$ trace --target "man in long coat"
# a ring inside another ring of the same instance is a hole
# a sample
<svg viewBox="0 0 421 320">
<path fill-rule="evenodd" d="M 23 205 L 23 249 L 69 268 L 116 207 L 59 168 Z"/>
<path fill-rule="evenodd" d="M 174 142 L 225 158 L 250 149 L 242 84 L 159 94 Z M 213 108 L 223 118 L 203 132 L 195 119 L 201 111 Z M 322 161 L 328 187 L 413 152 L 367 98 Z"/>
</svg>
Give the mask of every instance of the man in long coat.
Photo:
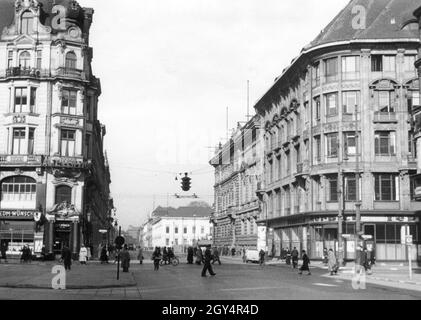
<svg viewBox="0 0 421 320">
<path fill-rule="evenodd" d="M 129 272 L 130 262 L 130 254 L 127 248 L 127 245 L 124 245 L 124 247 L 122 251 L 120 253 L 120 257 L 122 265 L 123 271 L 124 272 Z"/>
<path fill-rule="evenodd" d="M 305 250 L 302 250 L 303 263 L 300 269 L 300 270 L 299 274 L 301 275 L 303 271 L 308 271 L 308 275 L 311 275 L 310 269 L 309 268 L 310 260 Z"/>
<path fill-rule="evenodd" d="M 217 274 L 213 271 L 211 263 L 212 255 L 209 245 L 206 249 L 205 254 L 205 260 L 204 265 L 201 276 L 204 277 L 206 277 L 206 273 L 208 270 L 211 276 L 215 276 Z"/>
</svg>

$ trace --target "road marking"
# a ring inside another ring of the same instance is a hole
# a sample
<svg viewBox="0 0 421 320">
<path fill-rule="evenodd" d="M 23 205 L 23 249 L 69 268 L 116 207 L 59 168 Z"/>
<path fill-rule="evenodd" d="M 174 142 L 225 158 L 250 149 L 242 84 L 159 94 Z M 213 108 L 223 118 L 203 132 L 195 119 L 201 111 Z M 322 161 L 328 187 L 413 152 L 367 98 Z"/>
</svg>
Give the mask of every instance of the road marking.
<svg viewBox="0 0 421 320">
<path fill-rule="evenodd" d="M 280 287 L 252 287 L 250 288 L 238 288 L 222 289 L 218 290 L 221 291 L 243 291 L 260 290 L 265 290 L 276 289 L 280 289 Z"/>
<path fill-rule="evenodd" d="M 314 283 L 312 284 L 317 286 L 332 287 L 337 287 L 337 285 L 328 284 L 322 283 Z"/>
</svg>

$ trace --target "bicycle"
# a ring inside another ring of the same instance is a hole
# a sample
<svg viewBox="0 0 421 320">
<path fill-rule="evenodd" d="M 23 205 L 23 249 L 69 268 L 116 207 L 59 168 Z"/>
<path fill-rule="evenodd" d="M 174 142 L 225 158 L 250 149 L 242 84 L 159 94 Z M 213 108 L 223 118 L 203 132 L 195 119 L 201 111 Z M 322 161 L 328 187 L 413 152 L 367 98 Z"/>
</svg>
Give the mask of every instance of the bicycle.
<svg viewBox="0 0 421 320">
<path fill-rule="evenodd" d="M 174 266 L 177 266 L 179 263 L 179 258 L 175 256 L 173 258 L 169 258 L 169 260 L 167 259 L 161 259 L 160 262 L 160 266 L 161 266 L 165 265 L 167 261 Z"/>
</svg>

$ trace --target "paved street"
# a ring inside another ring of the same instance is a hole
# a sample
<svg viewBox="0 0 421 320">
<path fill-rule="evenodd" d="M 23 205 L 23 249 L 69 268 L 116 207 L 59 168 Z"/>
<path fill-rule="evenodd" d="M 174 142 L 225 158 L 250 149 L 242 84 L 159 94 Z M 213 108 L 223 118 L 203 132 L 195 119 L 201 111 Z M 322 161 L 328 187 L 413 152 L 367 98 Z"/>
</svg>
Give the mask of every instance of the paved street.
<svg viewBox="0 0 421 320">
<path fill-rule="evenodd" d="M 82 288 L 56 291 L 51 289 L 23 288 L 0 288 L 0 299 L 17 299 L 21 300 L 42 299 L 81 299 L 85 300 L 106 299 L 180 300 L 271 300 L 294 299 L 335 299 L 339 300 L 360 299 L 421 299 L 421 291 L 413 291 L 381 286 L 374 284 L 367 284 L 366 290 L 354 290 L 350 281 L 342 277 L 328 277 L 325 269 L 313 268 L 311 276 L 304 275 L 300 276 L 292 269 L 282 265 L 261 267 L 254 264 L 244 264 L 228 261 L 221 266 L 214 266 L 216 277 L 201 278 L 201 267 L 196 265 L 187 265 L 183 263 L 176 267 L 164 266 L 156 273 L 148 260 L 144 265 L 132 264 L 131 275 L 138 286 L 125 287 L 123 282 L 122 287 L 104 288 L 104 282 L 110 281 L 115 284 L 113 279 L 104 279 L 104 277 L 112 278 L 115 265 L 102 266 L 96 263 L 89 264 L 84 272 L 84 278 L 90 278 L 89 274 L 96 274 L 98 288 Z M 30 276 L 34 271 L 38 274 L 43 267 L 46 273 L 51 266 L 24 265 L 15 267 Z M 75 275 L 82 266 L 75 265 L 73 269 Z"/>
</svg>

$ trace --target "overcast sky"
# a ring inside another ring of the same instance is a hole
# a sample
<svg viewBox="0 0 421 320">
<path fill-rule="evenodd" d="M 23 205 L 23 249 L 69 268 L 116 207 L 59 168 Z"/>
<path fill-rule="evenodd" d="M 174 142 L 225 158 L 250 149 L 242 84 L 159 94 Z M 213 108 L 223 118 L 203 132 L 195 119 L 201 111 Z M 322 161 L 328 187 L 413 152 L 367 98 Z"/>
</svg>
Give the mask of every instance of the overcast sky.
<svg viewBox="0 0 421 320">
<path fill-rule="evenodd" d="M 226 108 L 229 107 L 229 128 L 237 127 L 237 121 L 245 121 L 247 110 L 247 79 L 251 84 L 250 94 L 251 110 L 254 102 L 263 95 L 283 69 L 298 55 L 302 48 L 316 37 L 319 33 L 349 1 L 344 0 L 124 0 L 79 0 L 81 6 L 95 8 L 94 21 L 91 32 L 91 45 L 94 49 L 93 71 L 101 79 L 103 92 L 100 98 L 99 113 L 100 120 L 108 127 L 105 142 L 110 162 L 112 179 L 111 188 L 117 210 L 118 219 L 123 228 L 141 225 L 154 206 L 178 206 L 186 204 L 187 200 L 177 200 L 172 196 L 176 193 L 182 194 L 179 181 L 175 181 L 176 173 L 191 172 L 193 188 L 190 193 L 196 193 L 203 200 L 213 204 L 213 177 L 212 168 L 208 163 L 218 142 L 226 137 Z"/>
</svg>

